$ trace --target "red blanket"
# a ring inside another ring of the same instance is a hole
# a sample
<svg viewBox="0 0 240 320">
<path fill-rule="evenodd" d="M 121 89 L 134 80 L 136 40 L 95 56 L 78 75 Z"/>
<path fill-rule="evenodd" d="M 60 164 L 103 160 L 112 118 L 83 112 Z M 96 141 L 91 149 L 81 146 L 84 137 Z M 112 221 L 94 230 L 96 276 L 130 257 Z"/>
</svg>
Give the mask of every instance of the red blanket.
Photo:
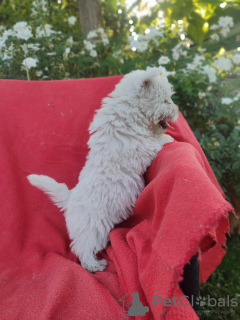
<svg viewBox="0 0 240 320">
<path fill-rule="evenodd" d="M 190 306 L 164 306 L 162 302 L 153 305 L 153 296 L 172 299 L 174 295 L 179 299 L 183 294 L 178 285 L 184 266 L 198 250 L 198 246 L 201 242 L 201 282 L 205 281 L 221 261 L 225 253 L 221 246 L 225 241 L 225 232 L 228 232 L 228 219 L 227 214 L 232 208 L 225 200 L 218 184 L 200 147 L 188 125 L 181 114 L 171 133 L 175 141 L 166 145 L 156 158 L 146 174 L 147 186 L 137 200 L 134 216 L 115 228 L 110 234 L 110 242 L 105 251 L 99 254 L 108 260 L 107 271 L 91 274 L 82 268 L 76 257 L 69 249 L 69 240 L 63 215 L 44 193 L 30 185 L 26 177 L 32 173 L 48 175 L 60 182 L 65 182 L 70 189 L 76 185 L 79 173 L 85 162 L 87 152 L 88 128 L 96 108 L 100 107 L 102 98 L 112 91 L 120 77 L 110 77 L 98 79 L 40 82 L 0 80 L 0 151 L 1 171 L 0 256 L 1 260 L 0 267 L 1 294 L 0 299 L 1 320 L 18 319 L 30 320 L 61 319 L 73 320 L 86 319 L 120 319 L 126 315 L 130 306 L 133 292 L 138 292 L 140 301 L 150 309 L 145 315 L 135 319 L 198 319 Z M 183 297 L 182 304 L 187 304 L 187 300 Z"/>
</svg>

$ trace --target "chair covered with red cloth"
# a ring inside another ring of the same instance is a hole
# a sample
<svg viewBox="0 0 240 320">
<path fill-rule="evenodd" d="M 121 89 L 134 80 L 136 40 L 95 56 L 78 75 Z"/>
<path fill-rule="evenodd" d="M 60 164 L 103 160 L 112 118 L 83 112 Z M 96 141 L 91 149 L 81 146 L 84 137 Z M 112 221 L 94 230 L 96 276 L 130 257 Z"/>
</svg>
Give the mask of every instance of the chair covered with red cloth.
<svg viewBox="0 0 240 320">
<path fill-rule="evenodd" d="M 70 242 L 63 214 L 58 210 L 44 193 L 28 184 L 27 176 L 32 173 L 50 176 L 59 182 L 65 182 L 70 189 L 76 185 L 79 173 L 84 165 L 88 151 L 87 142 L 89 137 L 88 128 L 96 109 L 101 107 L 101 100 L 111 92 L 119 81 L 120 76 L 103 78 L 59 81 L 32 81 L 0 80 L 0 153 L 1 169 L 0 180 L 1 193 L 0 230 L 0 281 L 1 285 L 0 306 L 2 320 L 13 319 L 65 319 L 69 320 L 86 319 L 120 319 L 128 316 L 127 307 L 131 306 L 132 292 L 138 292 L 141 303 L 149 308 L 145 315 L 141 316 L 136 315 L 136 319 L 199 319 L 179 286 L 183 278 L 183 268 L 197 252 L 200 265 L 200 283 L 204 282 L 220 263 L 224 255 L 225 234 L 228 230 L 228 212 L 233 209 L 226 200 L 201 148 L 181 113 L 173 129 L 167 129 L 176 141 L 164 145 L 146 173 L 146 187 L 137 200 L 132 217 L 114 228 L 110 234 L 110 241 L 106 249 L 98 254 L 109 262 L 106 271 L 92 274 L 82 268 L 80 263 L 69 247 Z M 177 303 L 173 303 L 174 296 Z"/>
</svg>

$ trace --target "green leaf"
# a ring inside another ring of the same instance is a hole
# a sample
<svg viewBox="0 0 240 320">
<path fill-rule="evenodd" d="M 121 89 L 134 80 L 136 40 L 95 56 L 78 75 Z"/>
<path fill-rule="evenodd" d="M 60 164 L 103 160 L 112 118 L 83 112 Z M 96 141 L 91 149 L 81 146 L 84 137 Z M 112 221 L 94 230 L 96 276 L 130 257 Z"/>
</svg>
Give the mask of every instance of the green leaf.
<svg viewBox="0 0 240 320">
<path fill-rule="evenodd" d="M 222 2 L 222 0 L 201 0 L 201 3 L 206 3 L 207 4 L 212 3 L 210 4 L 220 5 Z"/>
<path fill-rule="evenodd" d="M 174 20 L 178 20 L 183 19 L 183 18 L 188 16 L 190 13 L 194 11 L 195 7 L 192 0 L 177 0 L 172 4 L 172 8 L 171 19 Z"/>
<path fill-rule="evenodd" d="M 240 171 L 240 161 L 237 161 L 233 163 L 232 168 L 235 169 L 239 169 Z"/>
<path fill-rule="evenodd" d="M 115 0 L 106 0 L 106 7 L 109 12 L 116 12 L 118 7 L 117 5 L 117 1 Z"/>
<path fill-rule="evenodd" d="M 187 31 L 190 37 L 197 43 L 202 43 L 205 38 L 205 33 L 203 30 L 203 26 L 205 22 L 205 21 L 200 15 L 195 12 L 192 12 L 188 19 L 188 26 Z"/>
</svg>

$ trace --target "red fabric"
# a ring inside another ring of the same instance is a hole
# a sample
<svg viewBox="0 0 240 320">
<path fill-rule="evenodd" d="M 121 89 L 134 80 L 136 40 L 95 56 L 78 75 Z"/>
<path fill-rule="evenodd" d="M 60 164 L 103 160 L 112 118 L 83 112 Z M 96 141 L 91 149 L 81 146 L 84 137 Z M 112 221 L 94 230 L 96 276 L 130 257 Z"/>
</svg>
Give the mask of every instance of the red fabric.
<svg viewBox="0 0 240 320">
<path fill-rule="evenodd" d="M 150 311 L 144 316 L 135 319 L 198 319 L 191 307 L 163 307 L 162 302 L 153 307 L 152 299 L 155 294 L 163 298 L 181 297 L 183 294 L 178 285 L 184 266 L 197 251 L 200 242 L 202 251 L 201 260 L 201 278 L 204 282 L 220 262 L 225 252 L 221 246 L 225 240 L 224 233 L 228 231 L 228 222 L 227 213 L 232 207 L 227 203 L 200 147 L 182 115 L 171 132 L 176 141 L 165 145 L 147 172 L 146 177 L 148 184 L 136 202 L 135 215 L 114 229 L 110 234 L 110 243 L 105 251 L 99 254 L 108 259 L 108 268 L 103 272 L 91 274 L 82 268 L 76 257 L 69 249 L 69 240 L 63 215 L 44 193 L 30 185 L 25 176 L 33 173 L 47 175 L 73 188 L 77 182 L 79 173 L 85 162 L 87 152 L 88 128 L 96 108 L 100 107 L 102 98 L 113 90 L 120 77 L 109 77 L 98 79 L 40 82 L 0 80 L 0 162 L 1 211 L 0 216 L 0 279 L 1 291 L 0 300 L 1 320 L 18 319 L 69 319 L 122 319 L 123 313 L 122 297 L 129 292 L 137 291 L 144 306 L 150 306 Z"/>
</svg>

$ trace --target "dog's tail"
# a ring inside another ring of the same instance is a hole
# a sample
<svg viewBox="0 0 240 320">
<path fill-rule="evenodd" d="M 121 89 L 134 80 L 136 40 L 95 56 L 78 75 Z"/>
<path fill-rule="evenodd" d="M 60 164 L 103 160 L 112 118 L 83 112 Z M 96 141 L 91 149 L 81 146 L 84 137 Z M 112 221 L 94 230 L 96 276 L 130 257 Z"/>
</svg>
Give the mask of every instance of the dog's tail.
<svg viewBox="0 0 240 320">
<path fill-rule="evenodd" d="M 32 185 L 37 187 L 49 195 L 49 196 L 56 206 L 63 210 L 66 208 L 70 193 L 70 191 L 64 183 L 58 183 L 53 179 L 47 176 L 42 175 L 38 175 L 32 174 L 27 177 L 29 181 Z"/>
</svg>

